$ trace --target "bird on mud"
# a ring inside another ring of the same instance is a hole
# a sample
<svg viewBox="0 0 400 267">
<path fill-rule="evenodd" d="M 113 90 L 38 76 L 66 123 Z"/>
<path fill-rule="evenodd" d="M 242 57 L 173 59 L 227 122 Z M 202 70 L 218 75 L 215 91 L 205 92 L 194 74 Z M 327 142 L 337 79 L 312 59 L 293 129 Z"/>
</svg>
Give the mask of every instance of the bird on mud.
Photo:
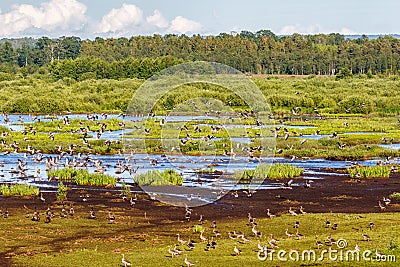
<svg viewBox="0 0 400 267">
<path fill-rule="evenodd" d="M 115 217 L 109 210 L 107 219 L 109 220 L 109 224 L 111 224 L 115 222 Z"/>
<path fill-rule="evenodd" d="M 291 179 L 287 182 L 285 182 L 281 184 L 281 188 L 284 189 L 292 189 L 292 184 L 294 180 L 292 179 Z"/>
<path fill-rule="evenodd" d="M 89 218 L 90 219 L 96 219 L 96 218 L 93 207 L 92 207 L 90 211 Z"/>
</svg>

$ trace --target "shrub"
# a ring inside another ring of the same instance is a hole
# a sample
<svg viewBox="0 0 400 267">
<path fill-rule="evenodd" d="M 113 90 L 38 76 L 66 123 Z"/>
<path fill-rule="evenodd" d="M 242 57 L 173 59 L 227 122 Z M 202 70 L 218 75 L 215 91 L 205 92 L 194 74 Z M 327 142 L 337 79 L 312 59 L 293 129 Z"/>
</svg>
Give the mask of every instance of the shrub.
<svg viewBox="0 0 400 267">
<path fill-rule="evenodd" d="M 62 182 L 59 182 L 58 187 L 57 195 L 57 199 L 58 201 L 62 201 L 67 199 L 67 186 L 66 188 Z"/>
</svg>

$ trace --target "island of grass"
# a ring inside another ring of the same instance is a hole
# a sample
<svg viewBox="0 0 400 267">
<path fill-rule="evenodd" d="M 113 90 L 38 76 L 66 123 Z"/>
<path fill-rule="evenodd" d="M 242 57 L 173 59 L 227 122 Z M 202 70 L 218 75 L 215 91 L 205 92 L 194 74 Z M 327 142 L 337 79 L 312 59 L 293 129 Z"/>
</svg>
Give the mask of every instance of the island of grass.
<svg viewBox="0 0 400 267">
<path fill-rule="evenodd" d="M 0 187 L 0 195 L 5 196 L 38 196 L 39 194 L 39 188 L 36 187 L 31 185 L 23 184 L 2 184 Z"/>
<path fill-rule="evenodd" d="M 153 171 L 149 171 L 146 173 L 137 175 L 134 179 L 135 183 L 140 186 L 155 186 L 176 185 L 181 186 L 184 180 L 182 176 L 174 170 L 172 169 L 168 169 L 162 172 L 161 172 L 157 170 Z"/>
<path fill-rule="evenodd" d="M 77 185 L 98 186 L 115 186 L 118 179 L 109 175 L 97 173 L 89 173 L 88 170 L 79 169 L 71 168 L 62 168 L 64 169 L 50 170 L 47 173 L 49 178 L 54 178 L 63 181 L 67 181 L 76 183 Z"/>
<path fill-rule="evenodd" d="M 265 164 L 261 164 L 257 166 L 254 170 L 244 170 L 238 171 L 234 173 L 234 178 L 239 179 L 242 181 L 248 181 L 254 178 L 257 179 L 283 179 L 300 177 L 304 170 L 303 168 L 298 167 L 288 164 L 284 164 L 278 163 L 271 165 Z"/>
<path fill-rule="evenodd" d="M 385 166 L 378 165 L 374 166 L 358 166 L 346 168 L 351 178 L 388 178 L 390 174 L 391 170 L 390 166 L 384 165 Z"/>
</svg>

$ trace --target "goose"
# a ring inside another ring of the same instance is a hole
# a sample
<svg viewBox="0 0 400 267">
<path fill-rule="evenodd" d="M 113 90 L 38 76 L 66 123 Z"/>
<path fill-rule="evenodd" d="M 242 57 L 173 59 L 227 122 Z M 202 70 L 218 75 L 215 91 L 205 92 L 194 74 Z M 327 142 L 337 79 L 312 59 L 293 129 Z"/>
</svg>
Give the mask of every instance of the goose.
<svg viewBox="0 0 400 267">
<path fill-rule="evenodd" d="M 257 237 L 261 237 L 262 236 L 261 232 L 256 229 L 256 225 L 253 225 L 252 230 L 252 231 L 256 238 Z"/>
<path fill-rule="evenodd" d="M 372 221 L 369 223 L 369 227 L 371 231 L 375 225 Z"/>
<path fill-rule="evenodd" d="M 214 240 L 212 236 L 211 238 L 211 248 L 215 249 L 217 244 Z"/>
<path fill-rule="evenodd" d="M 184 251 L 178 248 L 177 249 L 177 245 L 175 243 L 174 248 L 173 250 L 179 255 Z"/>
<path fill-rule="evenodd" d="M 379 252 L 377 247 L 376 246 L 375 254 L 378 260 L 379 259 L 381 258 L 386 255 L 382 254 L 384 253 Z"/>
<path fill-rule="evenodd" d="M 285 233 L 288 237 L 292 237 L 295 235 L 292 233 L 288 232 L 288 229 L 286 229 Z"/>
<path fill-rule="evenodd" d="M 189 241 L 187 245 L 190 250 L 193 250 L 195 247 L 194 241 L 190 240 Z"/>
<path fill-rule="evenodd" d="M 304 238 L 304 235 L 300 233 L 299 233 L 298 229 L 296 232 L 296 236 L 299 240 Z"/>
<path fill-rule="evenodd" d="M 333 230 L 337 230 L 338 228 L 338 224 L 336 223 L 334 223 L 331 229 Z"/>
<path fill-rule="evenodd" d="M 241 252 L 242 251 L 238 249 L 236 245 L 234 247 L 234 251 L 236 256 L 239 256 Z"/>
<path fill-rule="evenodd" d="M 264 246 L 261 245 L 260 240 L 258 240 L 258 249 L 259 251 L 263 251 L 264 250 Z"/>
<path fill-rule="evenodd" d="M 110 224 L 114 223 L 115 221 L 115 217 L 109 210 L 108 215 L 108 219 Z"/>
<path fill-rule="evenodd" d="M 316 237 L 316 244 L 318 249 L 320 249 L 323 245 L 323 243 L 317 240 L 319 239 Z"/>
<path fill-rule="evenodd" d="M 268 217 L 270 218 L 275 217 L 275 215 L 271 213 L 269 207 L 268 209 L 267 207 L 266 212 L 267 217 Z"/>
<path fill-rule="evenodd" d="M 125 259 L 124 254 L 122 254 L 122 260 L 121 261 L 124 266 L 124 267 L 131 266 L 131 262 L 129 262 L 129 261 Z"/>
<path fill-rule="evenodd" d="M 292 186 L 291 186 L 293 182 L 293 179 L 290 179 L 289 181 L 282 184 L 281 187 L 285 189 L 292 189 Z"/>
<path fill-rule="evenodd" d="M 357 241 L 354 249 L 354 250 L 358 252 L 361 251 L 360 246 L 359 248 L 358 243 Z"/>
<path fill-rule="evenodd" d="M 203 232 L 201 232 L 199 237 L 200 237 L 201 242 L 206 242 L 209 240 L 207 238 L 203 236 Z"/>
<path fill-rule="evenodd" d="M 40 195 L 40 199 L 42 202 L 46 202 L 45 197 L 44 199 L 42 192 Z"/>
<path fill-rule="evenodd" d="M 214 232 L 215 237 L 217 237 L 221 236 L 221 233 L 215 229 L 213 229 L 213 234 Z"/>
<path fill-rule="evenodd" d="M 173 257 L 178 255 L 178 254 L 175 250 L 171 250 L 171 246 L 169 246 L 168 249 L 168 253 L 171 254 L 172 259 Z"/>
<path fill-rule="evenodd" d="M 364 240 L 365 241 L 369 241 L 370 240 L 370 236 L 366 234 L 363 232 L 362 231 L 362 236 Z"/>
<path fill-rule="evenodd" d="M 207 239 L 207 243 L 205 247 L 205 251 L 209 251 L 210 247 L 211 249 L 211 244 L 209 239 Z"/>
<path fill-rule="evenodd" d="M 289 208 L 289 213 L 294 216 L 295 216 L 299 215 L 293 210 L 292 211 L 292 207 Z"/>
<path fill-rule="evenodd" d="M 304 187 L 305 188 L 311 188 L 311 183 L 314 182 L 310 180 L 306 180 Z"/>
<path fill-rule="evenodd" d="M 325 223 L 326 227 L 326 228 L 330 228 L 331 224 L 331 223 L 327 218 Z"/>
<path fill-rule="evenodd" d="M 295 221 L 295 223 L 293 227 L 294 228 L 299 228 L 300 224 L 300 222 L 299 221 Z"/>
<path fill-rule="evenodd" d="M 74 216 L 74 209 L 71 205 L 69 212 L 69 215 L 72 216 Z"/>
<path fill-rule="evenodd" d="M 327 238 L 328 243 L 331 245 L 336 244 L 336 240 L 331 237 L 331 234 L 329 234 L 329 236 Z"/>
<path fill-rule="evenodd" d="M 387 208 L 383 205 L 382 205 L 381 201 L 378 201 L 378 205 L 381 211 L 385 211 L 386 209 Z"/>
<path fill-rule="evenodd" d="M 304 215 L 305 214 L 307 213 L 305 212 L 303 206 L 300 206 L 300 213 Z"/>
<path fill-rule="evenodd" d="M 183 245 L 187 243 L 187 241 L 180 238 L 180 234 L 178 232 L 177 237 L 178 235 L 178 239 L 177 239 L 179 243 L 181 243 Z"/>
<path fill-rule="evenodd" d="M 241 237 L 243 243 L 248 243 L 251 241 L 243 235 Z"/>
<path fill-rule="evenodd" d="M 93 206 L 90 211 L 89 219 L 96 219 L 96 218 L 93 208 Z"/>
<path fill-rule="evenodd" d="M 194 263 L 190 262 L 187 257 L 187 253 L 185 256 L 185 258 L 184 262 L 187 266 L 188 267 L 194 266 Z"/>
<path fill-rule="evenodd" d="M 385 205 L 388 205 L 392 202 L 391 201 L 389 198 L 383 197 L 383 203 L 384 201 Z"/>
</svg>

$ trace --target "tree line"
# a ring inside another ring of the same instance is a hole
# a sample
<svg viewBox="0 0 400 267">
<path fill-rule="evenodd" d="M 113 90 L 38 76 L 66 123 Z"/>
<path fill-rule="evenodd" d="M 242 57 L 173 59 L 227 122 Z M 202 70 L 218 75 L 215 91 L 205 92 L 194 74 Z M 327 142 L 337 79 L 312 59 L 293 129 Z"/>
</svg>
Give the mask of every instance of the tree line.
<svg viewBox="0 0 400 267">
<path fill-rule="evenodd" d="M 261 30 L 256 32 L 244 31 L 237 34 L 222 33 L 215 36 L 205 36 L 195 35 L 191 36 L 174 34 L 146 36 L 134 36 L 130 38 L 102 38 L 98 37 L 93 40 L 82 40 L 78 37 L 63 37 L 55 39 L 43 37 L 35 41 L 21 44 L 17 47 L 13 46 L 11 42 L 5 41 L 0 47 L 0 72 L 15 73 L 22 67 L 29 73 L 42 73 L 49 72 L 58 78 L 69 77 L 76 79 L 93 78 L 111 78 L 115 79 L 128 77 L 147 78 L 153 73 L 165 67 L 185 61 L 213 61 L 228 65 L 241 71 L 255 74 L 324 75 L 336 75 L 343 69 L 350 70 L 350 74 L 381 74 L 398 74 L 400 70 L 400 40 L 391 36 L 381 36 L 375 39 L 370 39 L 364 35 L 358 38 L 351 39 L 336 33 L 328 34 L 279 36 L 268 30 Z"/>
</svg>

